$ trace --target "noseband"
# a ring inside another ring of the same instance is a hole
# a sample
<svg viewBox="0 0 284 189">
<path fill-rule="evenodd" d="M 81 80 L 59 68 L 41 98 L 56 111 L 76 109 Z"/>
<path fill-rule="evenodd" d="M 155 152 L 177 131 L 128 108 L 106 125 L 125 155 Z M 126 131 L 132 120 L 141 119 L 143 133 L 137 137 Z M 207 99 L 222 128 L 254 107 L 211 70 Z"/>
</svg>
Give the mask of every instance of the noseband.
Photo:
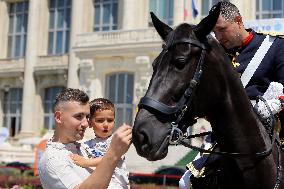
<svg viewBox="0 0 284 189">
<path fill-rule="evenodd" d="M 162 61 L 165 54 L 169 48 L 177 44 L 188 44 L 193 45 L 199 47 L 202 51 L 200 56 L 198 62 L 195 72 L 191 80 L 189 85 L 180 99 L 175 106 L 169 106 L 159 101 L 147 96 L 142 97 L 138 105 L 139 109 L 154 110 L 167 117 L 172 117 L 171 124 L 172 128 L 171 130 L 169 144 L 178 144 L 183 137 L 183 132 L 179 129 L 179 125 L 185 114 L 186 113 L 195 93 L 196 88 L 199 83 L 203 70 L 204 59 L 207 47 L 202 43 L 196 40 L 188 38 L 185 38 L 178 41 L 173 42 L 173 37 L 168 44 L 163 45 L 162 58 L 161 57 L 160 62 Z"/>
</svg>

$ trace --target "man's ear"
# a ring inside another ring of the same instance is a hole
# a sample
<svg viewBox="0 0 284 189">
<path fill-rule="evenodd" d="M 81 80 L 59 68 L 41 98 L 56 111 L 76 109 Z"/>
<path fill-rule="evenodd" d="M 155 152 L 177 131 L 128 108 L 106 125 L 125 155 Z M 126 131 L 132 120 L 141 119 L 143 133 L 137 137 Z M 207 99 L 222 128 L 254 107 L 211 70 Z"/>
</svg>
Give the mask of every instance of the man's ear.
<svg viewBox="0 0 284 189">
<path fill-rule="evenodd" d="M 56 111 L 55 110 L 54 115 L 55 122 L 61 124 L 62 122 L 62 112 L 60 111 Z"/>
<path fill-rule="evenodd" d="M 234 19 L 234 20 L 238 25 L 242 25 L 243 24 L 242 19 L 243 18 L 239 15 L 237 15 Z"/>
</svg>

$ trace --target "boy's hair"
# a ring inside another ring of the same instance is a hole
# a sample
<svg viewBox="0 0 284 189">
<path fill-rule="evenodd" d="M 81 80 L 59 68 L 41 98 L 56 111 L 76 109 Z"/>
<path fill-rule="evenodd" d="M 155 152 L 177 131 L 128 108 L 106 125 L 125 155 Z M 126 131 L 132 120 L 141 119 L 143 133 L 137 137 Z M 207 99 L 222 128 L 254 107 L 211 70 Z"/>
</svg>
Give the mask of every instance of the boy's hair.
<svg viewBox="0 0 284 189">
<path fill-rule="evenodd" d="M 216 4 L 210 9 L 209 13 L 213 10 L 215 9 L 218 4 L 221 4 L 221 8 L 220 13 L 222 17 L 223 17 L 225 21 L 232 22 L 234 22 L 235 17 L 237 16 L 241 16 L 238 8 L 233 4 L 227 1 L 221 1 Z"/>
<path fill-rule="evenodd" d="M 115 109 L 114 105 L 110 100 L 103 98 L 99 98 L 92 100 L 90 103 L 90 117 L 93 117 L 96 112 L 97 111 L 108 110 L 115 111 Z"/>
<path fill-rule="evenodd" d="M 54 112 L 58 107 L 59 109 L 60 104 L 66 102 L 72 101 L 79 102 L 83 104 L 87 104 L 89 102 L 89 98 L 87 94 L 79 89 L 67 88 L 65 89 L 59 93 L 57 95 L 55 99 L 54 108 Z"/>
</svg>

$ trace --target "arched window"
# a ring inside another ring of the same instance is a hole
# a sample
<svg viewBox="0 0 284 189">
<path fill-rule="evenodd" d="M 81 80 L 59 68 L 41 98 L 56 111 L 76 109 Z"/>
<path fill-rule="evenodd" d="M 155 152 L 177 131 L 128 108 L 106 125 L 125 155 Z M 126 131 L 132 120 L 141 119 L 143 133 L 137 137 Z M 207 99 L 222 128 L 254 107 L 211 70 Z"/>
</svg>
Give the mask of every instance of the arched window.
<svg viewBox="0 0 284 189">
<path fill-rule="evenodd" d="M 51 130 L 55 128 L 54 116 L 53 111 L 53 107 L 56 95 L 61 91 L 65 88 L 64 87 L 60 87 L 56 86 L 58 87 L 53 87 L 47 88 L 45 89 L 44 100 L 44 105 L 43 103 L 44 109 L 44 128 Z"/>
<path fill-rule="evenodd" d="M 116 119 L 116 127 L 121 125 L 123 123 L 132 124 L 133 120 L 133 101 L 134 79 L 134 74 L 130 73 L 116 73 L 108 75 L 107 74 L 106 82 L 107 80 L 106 91 L 106 97 L 112 101 L 115 105 L 116 111 L 115 115 Z"/>
<path fill-rule="evenodd" d="M 4 92 L 4 127 L 7 127 L 9 131 L 11 137 L 15 136 L 16 135 L 20 132 L 21 128 L 21 121 L 22 101 L 22 88 L 10 88 L 9 90 Z"/>
</svg>

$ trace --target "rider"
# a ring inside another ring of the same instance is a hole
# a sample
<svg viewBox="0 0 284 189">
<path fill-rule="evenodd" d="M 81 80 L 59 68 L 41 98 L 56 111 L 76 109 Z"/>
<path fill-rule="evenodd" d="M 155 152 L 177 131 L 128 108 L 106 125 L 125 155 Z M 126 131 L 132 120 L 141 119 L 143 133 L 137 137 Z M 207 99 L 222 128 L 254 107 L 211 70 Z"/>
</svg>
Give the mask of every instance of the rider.
<svg viewBox="0 0 284 189">
<path fill-rule="evenodd" d="M 268 36 L 261 33 L 258 33 L 251 29 L 245 29 L 242 18 L 237 7 L 233 4 L 229 2 L 219 2 L 221 5 L 221 12 L 213 31 L 217 39 L 225 49 L 231 59 L 236 71 L 241 74 L 244 74 L 248 65 L 254 64 L 255 56 L 266 55 L 261 59 L 259 61 L 259 65 L 247 84 L 244 84 L 247 94 L 251 100 L 256 100 L 257 96 L 263 96 L 271 82 L 277 82 L 284 85 L 284 39 L 280 36 L 270 36 L 274 41 L 271 46 L 266 51 L 268 52 L 257 50 L 264 46 L 264 39 Z M 279 116 L 282 123 L 282 127 L 284 127 L 284 111 L 280 111 Z M 283 94 L 283 87 L 280 93 Z M 280 133 L 280 136 L 284 136 L 284 134 Z M 215 4 L 211 10 L 215 8 Z"/>
<path fill-rule="evenodd" d="M 221 5 L 221 11 L 218 19 L 213 31 L 217 39 L 225 49 L 232 61 L 232 63 L 238 73 L 243 74 L 248 66 L 251 62 L 267 35 L 258 33 L 251 29 L 245 29 L 242 18 L 238 9 L 234 4 L 225 1 L 223 2 L 219 2 Z M 256 100 L 258 96 L 264 96 L 269 106 L 273 113 L 276 113 L 283 109 L 284 99 L 283 95 L 284 75 L 284 39 L 280 36 L 271 36 L 274 41 L 266 53 L 264 52 L 259 53 L 265 55 L 260 62 L 260 63 L 253 75 L 248 79 L 248 84 L 244 84 L 248 97 L 252 100 Z M 189 171 L 186 173 L 189 177 L 192 173 L 196 177 L 201 177 L 204 170 L 204 166 L 208 159 L 212 160 L 208 155 L 204 155 L 196 159 L 188 164 Z M 254 108 L 257 108 L 260 115 L 265 118 L 270 115 L 266 106 L 261 100 Z M 180 182 L 180 188 L 189 188 L 189 183 L 182 180 Z M 278 115 L 282 123 L 282 127 L 284 128 L 284 111 L 281 111 Z M 213 148 L 212 144 L 205 144 L 205 149 Z M 280 133 L 280 137 L 284 136 L 284 129 L 282 129 Z M 213 10 L 217 4 L 210 9 Z M 258 53 L 256 56 L 261 57 Z"/>
</svg>

